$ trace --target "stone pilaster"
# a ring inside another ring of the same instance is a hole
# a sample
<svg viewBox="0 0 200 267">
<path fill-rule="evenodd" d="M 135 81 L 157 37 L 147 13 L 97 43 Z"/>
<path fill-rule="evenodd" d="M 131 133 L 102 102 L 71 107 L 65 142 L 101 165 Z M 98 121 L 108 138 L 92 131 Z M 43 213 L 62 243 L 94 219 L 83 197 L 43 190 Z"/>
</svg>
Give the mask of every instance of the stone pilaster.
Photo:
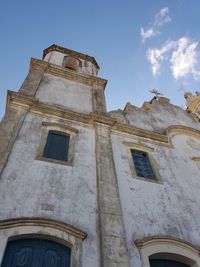
<svg viewBox="0 0 200 267">
<path fill-rule="evenodd" d="M 22 124 L 27 112 L 26 110 L 10 108 L 6 113 L 4 117 L 0 123 L 0 141 L 1 139 L 0 146 L 0 175 L 6 163 L 11 150 Z"/>
<path fill-rule="evenodd" d="M 98 83 L 92 83 L 93 97 L 93 112 L 98 113 L 106 113 L 106 103 L 105 99 L 104 90 L 106 83 L 102 84 Z"/>
<path fill-rule="evenodd" d="M 41 68 L 37 68 L 31 67 L 28 74 L 21 87 L 19 91 L 19 93 L 29 96 L 35 96 L 36 93 L 39 85 L 42 79 L 45 72 L 45 69 Z"/>
<path fill-rule="evenodd" d="M 101 267 L 128 267 L 129 263 L 127 249 L 125 239 L 125 235 L 122 214 L 119 196 L 118 186 L 117 181 L 115 169 L 113 160 L 113 156 L 110 133 L 110 127 L 103 124 L 97 123 L 95 124 L 96 132 L 96 151 L 97 173 L 97 187 L 99 215 L 100 237 L 101 259 Z"/>
</svg>

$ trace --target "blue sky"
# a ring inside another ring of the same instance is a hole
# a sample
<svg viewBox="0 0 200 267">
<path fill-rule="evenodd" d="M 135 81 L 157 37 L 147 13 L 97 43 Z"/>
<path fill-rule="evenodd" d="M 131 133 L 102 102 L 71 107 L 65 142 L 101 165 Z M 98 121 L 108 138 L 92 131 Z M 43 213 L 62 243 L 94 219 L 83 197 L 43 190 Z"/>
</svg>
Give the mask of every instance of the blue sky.
<svg viewBox="0 0 200 267">
<path fill-rule="evenodd" d="M 30 57 L 41 59 L 43 49 L 54 43 L 95 57 L 101 68 L 99 76 L 108 80 L 106 91 L 107 106 L 108 110 L 123 109 L 127 101 L 140 107 L 144 101 L 150 100 L 152 96 L 148 91 L 154 88 L 158 90 L 170 99 L 172 103 L 184 107 L 183 92 L 177 90 L 183 85 L 184 90 L 194 92 L 199 91 L 200 71 L 200 33 L 199 29 L 200 21 L 200 0 L 172 0 L 168 1 L 160 0 L 103 0 L 99 1 L 93 0 L 78 1 L 74 0 L 41 1 L 37 0 L 31 1 L 23 0 L 17 1 L 5 0 L 0 3 L 0 31 L 1 35 L 0 64 L 0 118 L 5 111 L 6 93 L 8 89 L 18 91 L 28 71 Z"/>
</svg>

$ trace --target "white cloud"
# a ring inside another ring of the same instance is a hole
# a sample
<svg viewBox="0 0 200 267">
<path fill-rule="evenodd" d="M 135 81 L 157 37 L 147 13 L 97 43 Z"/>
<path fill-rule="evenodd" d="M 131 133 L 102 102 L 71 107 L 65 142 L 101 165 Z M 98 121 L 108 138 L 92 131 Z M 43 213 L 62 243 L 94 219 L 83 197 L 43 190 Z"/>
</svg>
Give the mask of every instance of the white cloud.
<svg viewBox="0 0 200 267">
<path fill-rule="evenodd" d="M 169 15 L 169 8 L 167 7 L 162 8 L 159 12 L 159 13 L 156 14 L 155 19 L 154 25 L 157 27 L 160 27 L 165 24 L 170 22 L 171 20 L 170 16 Z"/>
<path fill-rule="evenodd" d="M 163 7 L 155 16 L 155 17 L 154 21 L 153 26 L 146 30 L 144 30 L 143 26 L 140 30 L 140 32 L 142 39 L 143 43 L 146 39 L 152 38 L 154 36 L 158 35 L 160 32 L 160 28 L 165 24 L 171 21 L 171 19 L 169 15 L 169 8 L 167 7 Z"/>
<path fill-rule="evenodd" d="M 199 54 L 198 49 L 197 51 L 198 46 L 198 42 L 192 42 L 188 37 L 182 37 L 176 41 L 172 41 L 167 43 L 160 48 L 150 49 L 147 52 L 147 58 L 150 63 L 152 68 L 152 72 L 154 76 L 158 74 L 161 66 L 163 62 L 169 59 L 170 67 L 173 76 L 176 80 L 181 77 L 185 77 L 186 75 L 191 74 L 194 79 L 200 79 L 200 71 L 197 70 L 197 66 Z"/>
<path fill-rule="evenodd" d="M 143 43 L 145 40 L 150 38 L 156 35 L 156 33 L 153 28 L 151 28 L 145 31 L 143 30 L 145 29 L 141 28 L 141 35 Z"/>
<path fill-rule="evenodd" d="M 196 42 L 191 42 L 188 38 L 184 37 L 180 38 L 177 42 L 177 49 L 173 52 L 170 60 L 172 73 L 175 79 L 186 76 L 187 74 L 191 73 L 195 79 L 198 75 L 198 73 L 195 69 L 197 64 L 197 49 L 198 43 Z"/>
<path fill-rule="evenodd" d="M 167 43 L 160 49 L 149 49 L 147 52 L 147 58 L 149 62 L 150 62 L 152 66 L 152 70 L 153 74 L 154 75 L 158 74 L 161 64 L 161 63 L 166 57 L 166 56 L 171 49 L 175 47 L 176 43 L 172 41 Z"/>
</svg>

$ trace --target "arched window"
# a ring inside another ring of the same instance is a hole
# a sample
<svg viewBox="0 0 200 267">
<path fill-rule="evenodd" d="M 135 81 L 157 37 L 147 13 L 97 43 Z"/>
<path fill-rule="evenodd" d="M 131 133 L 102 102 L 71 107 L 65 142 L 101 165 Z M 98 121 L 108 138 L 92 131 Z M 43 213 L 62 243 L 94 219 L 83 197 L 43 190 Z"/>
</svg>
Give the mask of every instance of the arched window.
<svg viewBox="0 0 200 267">
<path fill-rule="evenodd" d="M 68 224 L 57 221 L 39 218 L 18 218 L 20 219 L 15 219 L 0 221 L 0 266 L 3 267 L 72 267 L 80 267 L 81 265 L 82 242 L 86 237 L 86 233 Z"/>
<path fill-rule="evenodd" d="M 200 267 L 199 251 L 196 247 L 189 243 L 182 240 L 176 238 L 166 237 L 149 237 L 142 240 L 136 240 L 135 243 L 139 249 L 141 254 L 142 266 L 145 267 Z"/>
</svg>

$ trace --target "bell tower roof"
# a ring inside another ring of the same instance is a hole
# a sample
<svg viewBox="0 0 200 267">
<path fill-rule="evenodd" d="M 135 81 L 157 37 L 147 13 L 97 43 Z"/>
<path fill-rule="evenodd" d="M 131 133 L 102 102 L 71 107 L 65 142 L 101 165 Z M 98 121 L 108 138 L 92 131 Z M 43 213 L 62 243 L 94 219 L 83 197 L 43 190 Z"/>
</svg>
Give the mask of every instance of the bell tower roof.
<svg viewBox="0 0 200 267">
<path fill-rule="evenodd" d="M 96 66 L 96 67 L 99 71 L 100 68 L 94 57 L 89 56 L 85 54 L 80 53 L 70 49 L 59 46 L 55 44 L 52 45 L 47 48 L 43 50 L 43 60 L 45 56 L 50 52 L 54 51 L 61 52 L 61 53 L 76 57 L 80 58 L 81 59 L 89 61 Z"/>
</svg>

